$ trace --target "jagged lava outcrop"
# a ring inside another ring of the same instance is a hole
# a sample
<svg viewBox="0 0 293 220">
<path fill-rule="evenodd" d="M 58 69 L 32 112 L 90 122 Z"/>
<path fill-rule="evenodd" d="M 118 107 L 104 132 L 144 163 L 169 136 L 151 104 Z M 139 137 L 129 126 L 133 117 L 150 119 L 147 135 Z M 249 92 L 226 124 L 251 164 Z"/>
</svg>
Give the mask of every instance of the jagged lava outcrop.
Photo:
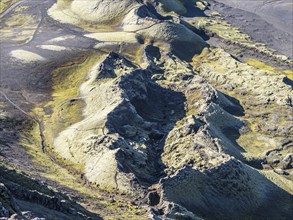
<svg viewBox="0 0 293 220">
<path fill-rule="evenodd" d="M 245 155 L 245 151 L 237 140 L 240 136 L 251 135 L 246 112 L 257 112 L 265 106 L 269 105 L 273 111 L 279 109 L 278 119 L 287 132 L 279 134 L 283 139 L 275 138 L 274 142 L 289 140 L 286 135 L 292 135 L 286 119 L 292 110 L 288 100 L 292 95 L 292 88 L 284 82 L 284 76 L 258 70 L 238 61 L 223 51 L 216 49 L 208 50 L 208 45 L 196 34 L 174 17 L 168 18 L 159 14 L 162 10 L 171 11 L 184 15 L 188 12 L 185 1 L 122 1 L 112 2 L 110 6 L 106 1 L 92 1 L 90 6 L 82 1 L 73 1 L 64 6 L 60 2 L 50 12 L 52 16 L 60 19 L 59 14 L 64 10 L 69 11 L 82 20 L 100 25 L 111 24 L 113 35 L 119 27 L 122 32 L 135 34 L 137 42 L 143 43 L 140 54 L 142 58 L 138 64 L 136 60 L 130 60 L 121 54 L 112 52 L 107 55 L 92 68 L 87 79 L 80 87 L 80 95 L 84 98 L 86 105 L 83 111 L 84 119 L 67 128 L 58 135 L 54 141 L 54 146 L 57 153 L 68 160 L 85 165 L 85 175 L 90 182 L 108 190 L 116 190 L 134 195 L 155 184 L 154 192 L 149 194 L 149 203 L 154 206 L 153 215 L 176 216 L 176 211 L 192 218 L 200 217 L 207 218 L 238 218 L 278 216 L 288 218 L 290 214 L 286 211 L 290 202 L 290 195 L 261 174 Z M 205 47 L 200 59 L 190 62 L 190 58 L 202 52 Z M 267 131 L 260 131 L 252 137 L 264 135 Z M 282 204 L 272 208 L 272 200 Z M 63 22 L 74 22 L 63 18 Z M 208 5 L 204 1 L 201 6 Z M 265 163 L 265 156 L 261 157 Z"/>
<path fill-rule="evenodd" d="M 59 0 L 47 11 L 51 19 L 73 29 L 84 38 L 92 40 L 90 54 L 100 54 L 90 66 L 85 78 L 76 83 L 78 96 L 64 97 L 60 105 L 54 106 L 52 102 L 44 103 L 43 137 L 47 142 L 46 150 L 51 152 L 51 157 L 69 167 L 78 167 L 80 176 L 86 183 L 99 189 L 105 194 L 126 196 L 132 203 L 148 210 L 148 218 L 153 219 L 289 219 L 292 215 L 292 160 L 292 136 L 292 80 L 285 75 L 251 66 L 239 60 L 222 49 L 211 46 L 204 39 L 207 35 L 192 24 L 191 19 L 196 19 L 199 13 L 205 17 L 204 11 L 209 7 L 208 1 L 198 1 L 176 0 L 172 1 L 148 0 L 143 1 L 137 0 L 112 1 L 94 0 L 90 1 L 76 0 Z M 5 195 L 5 200 L 0 200 L 0 211 L 7 212 L 7 208 L 1 206 L 9 200 L 13 210 L 14 199 L 6 186 L 0 183 L 0 192 Z M 47 206 L 51 206 L 51 199 L 55 198 L 53 192 L 51 197 L 36 193 Z M 51 115 L 57 115 L 71 121 L 57 128 L 57 119 Z M 78 109 L 71 108 L 72 112 L 63 113 L 65 104 L 78 103 Z M 71 216 L 70 210 L 61 210 Z M 61 204 L 62 197 L 55 199 Z"/>
</svg>

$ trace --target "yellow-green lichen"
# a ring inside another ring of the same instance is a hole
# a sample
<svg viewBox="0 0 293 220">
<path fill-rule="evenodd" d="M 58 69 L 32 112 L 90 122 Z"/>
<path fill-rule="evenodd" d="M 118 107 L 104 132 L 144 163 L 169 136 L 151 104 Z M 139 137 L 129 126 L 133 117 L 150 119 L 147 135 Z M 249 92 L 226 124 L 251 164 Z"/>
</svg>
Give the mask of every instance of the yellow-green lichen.
<svg viewBox="0 0 293 220">
<path fill-rule="evenodd" d="M 52 100 L 44 105 L 38 106 L 40 107 L 48 109 L 53 113 L 49 114 L 45 114 L 43 120 L 45 131 L 46 137 L 51 143 L 56 136 L 56 135 L 67 127 L 78 121 L 82 120 L 82 113 L 83 103 L 82 98 L 79 97 L 79 87 L 84 80 L 90 70 L 98 60 L 101 55 L 100 53 L 95 53 L 88 55 L 83 55 L 76 58 L 67 63 L 62 66 L 55 69 L 52 74 Z"/>
<path fill-rule="evenodd" d="M 204 30 L 208 35 L 214 35 L 227 41 L 227 42 L 235 44 L 243 48 L 246 48 L 250 50 L 255 50 L 261 53 L 265 54 L 270 57 L 273 57 L 278 60 L 282 61 L 287 59 L 287 57 L 274 54 L 276 51 L 270 48 L 266 45 L 262 43 L 258 42 L 254 42 L 249 35 L 243 33 L 237 28 L 233 26 L 225 20 L 220 13 L 216 12 L 212 12 L 209 16 L 205 17 L 198 17 L 193 19 L 189 19 L 188 22 L 195 27 L 200 30 Z"/>
<path fill-rule="evenodd" d="M 79 174 L 75 174 L 70 172 L 66 169 L 61 167 L 50 160 L 48 156 L 42 152 L 41 145 L 41 141 L 39 135 L 39 127 L 35 124 L 31 126 L 31 129 L 27 128 L 22 132 L 22 139 L 20 144 L 26 147 L 28 152 L 32 157 L 33 163 L 38 167 L 38 171 L 40 175 L 44 177 L 54 181 L 63 186 L 74 190 L 80 195 L 81 201 L 77 201 L 85 207 L 87 207 L 93 212 L 107 219 L 119 219 L 121 216 L 121 219 L 145 219 L 145 210 L 137 207 L 131 204 L 127 199 L 122 197 L 114 200 L 118 201 L 112 202 L 108 200 L 109 196 L 116 197 L 106 192 L 100 190 L 94 186 L 92 186 L 85 184 L 84 180 L 81 179 Z M 62 161 L 59 159 L 59 163 L 69 166 L 69 161 Z M 19 179 L 20 183 L 24 180 Z M 15 178 L 12 175 L 11 178 Z M 29 182 L 26 183 L 30 184 Z"/>
<path fill-rule="evenodd" d="M 169 14 L 173 12 L 173 15 L 177 14 L 182 15 L 186 14 L 187 12 L 187 10 L 185 6 L 181 0 L 159 0 L 160 4 L 159 8 L 161 12 L 165 15 Z"/>
<path fill-rule="evenodd" d="M 41 103 L 31 112 L 31 116 L 43 122 L 45 130 L 44 131 L 47 145 L 46 154 L 42 151 L 42 146 L 39 125 L 35 122 L 22 131 L 22 137 L 19 143 L 27 148 L 27 152 L 31 155 L 33 163 L 39 168 L 39 174 L 56 182 L 64 186 L 75 190 L 80 194 L 83 199 L 82 204 L 89 207 L 94 212 L 107 219 L 145 219 L 145 210 L 131 204 L 129 200 L 119 195 L 115 202 L 108 201 L 107 197 L 111 195 L 116 197 L 113 193 L 101 190 L 96 187 L 85 184 L 84 180 L 80 178 L 84 169 L 83 164 L 75 164 L 61 158 L 55 153 L 51 142 L 58 133 L 71 124 L 81 120 L 83 104 L 78 98 L 79 94 L 79 86 L 85 79 L 89 71 L 100 58 L 101 53 L 91 53 L 82 55 L 55 69 L 52 74 L 52 100 L 47 103 Z"/>
<path fill-rule="evenodd" d="M 256 68 L 271 72 L 278 73 L 286 75 L 289 79 L 293 80 L 293 72 L 292 70 L 284 69 L 277 69 L 265 63 L 253 58 L 249 58 L 245 60 L 247 64 L 248 64 Z"/>
<path fill-rule="evenodd" d="M 27 7 L 19 7 L 17 11 L 15 8 L 15 12 L 7 18 L 2 18 L 3 25 L 0 31 L 1 35 L 1 40 L 7 39 L 15 42 L 22 43 L 26 42 L 32 39 L 34 33 L 37 29 L 38 23 L 41 20 L 38 17 L 27 14 L 26 15 L 26 11 Z"/>
<path fill-rule="evenodd" d="M 0 5 L 0 13 L 2 13 L 6 11 L 10 6 L 18 1 L 19 0 L 1 0 Z"/>
</svg>

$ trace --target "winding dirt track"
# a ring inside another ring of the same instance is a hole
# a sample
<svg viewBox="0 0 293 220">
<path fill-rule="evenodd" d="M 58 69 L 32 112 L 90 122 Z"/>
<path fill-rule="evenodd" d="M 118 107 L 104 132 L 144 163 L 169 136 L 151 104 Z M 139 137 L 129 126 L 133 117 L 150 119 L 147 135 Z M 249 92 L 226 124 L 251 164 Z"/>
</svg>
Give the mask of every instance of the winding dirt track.
<svg viewBox="0 0 293 220">
<path fill-rule="evenodd" d="M 29 114 L 25 111 L 13 101 L 2 91 L 0 89 L 0 92 L 5 99 L 14 107 L 17 109 L 27 117 L 32 120 L 36 122 L 37 123 L 39 128 L 41 141 L 42 149 L 43 153 L 46 153 L 46 146 L 47 148 L 44 132 L 44 127 L 43 122 L 36 117 Z M 52 158 L 51 160 L 53 161 Z"/>
<path fill-rule="evenodd" d="M 48 67 L 44 64 L 44 69 L 38 69 L 33 66 L 28 65 L 20 68 L 10 64 L 9 68 L 5 68 L 8 66 L 2 66 L 4 71 L 1 71 L 0 76 L 0 93 L 12 109 L 16 108 L 19 111 L 31 120 L 32 120 L 38 124 L 41 146 L 42 152 L 54 163 L 63 168 L 68 169 L 71 173 L 84 175 L 59 162 L 55 159 L 53 154 L 48 150 L 44 133 L 44 126 L 41 116 L 29 114 L 29 110 L 26 111 L 20 107 L 25 101 L 18 98 L 13 99 L 9 94 L 10 89 L 15 89 L 16 85 L 19 85 L 16 91 L 20 91 L 29 88 L 28 90 L 35 92 L 34 96 L 45 96 L 47 91 L 44 92 L 48 82 L 50 84 L 49 80 L 46 82 L 46 72 L 41 71 Z M 38 52 L 48 55 L 48 59 L 52 58 L 52 62 L 57 62 L 54 65 L 58 66 L 58 59 L 65 57 L 67 54 L 58 53 L 53 51 L 49 52 L 45 52 L 38 48 L 37 46 L 41 44 L 46 44 L 47 40 L 53 39 L 55 37 L 68 34 L 75 35 L 76 40 L 68 41 L 63 46 L 71 47 L 71 46 L 89 49 L 89 45 L 92 40 L 87 39 L 87 41 L 82 37 L 81 33 L 77 30 L 50 20 L 45 12 L 47 6 L 53 2 L 53 0 L 45 0 L 41 3 L 36 0 L 32 1 L 24 0 L 15 3 L 8 8 L 5 12 L 0 15 L 0 18 L 4 18 L 18 6 L 23 3 L 36 4 L 35 11 L 40 16 L 40 21 L 31 38 L 23 44 L 15 44 L 5 45 L 5 53 L 9 54 L 11 48 L 16 49 L 22 49 L 33 50 L 33 52 Z M 9 61 L 8 55 L 0 58 L 3 63 L 8 63 Z M 63 32 L 58 32 L 60 28 L 64 28 Z M 74 44 L 80 39 L 80 44 Z M 32 107 L 34 102 L 31 102 L 29 107 Z M 1 88 L 8 88 L 7 91 Z M 80 53 L 76 49 L 75 53 Z M 1 43 L 1 51 L 3 46 Z M 116 180 L 117 173 L 116 172 L 115 178 Z M 82 180 L 86 180 L 82 176 Z M 82 98 L 81 96 L 76 98 Z M 4 54 L 2 51 L 1 55 Z"/>
<path fill-rule="evenodd" d="M 20 5 L 20 4 L 24 2 L 24 0 L 16 2 L 7 8 L 4 12 L 0 14 L 0 18 L 3 18 L 8 14 L 15 8 Z"/>
<path fill-rule="evenodd" d="M 4 94 L 4 92 L 0 90 L 0 92 L 5 99 L 13 106 L 19 110 L 21 112 L 31 119 L 35 120 L 35 119 L 22 109 L 9 98 L 6 94 L 5 92 Z"/>
</svg>

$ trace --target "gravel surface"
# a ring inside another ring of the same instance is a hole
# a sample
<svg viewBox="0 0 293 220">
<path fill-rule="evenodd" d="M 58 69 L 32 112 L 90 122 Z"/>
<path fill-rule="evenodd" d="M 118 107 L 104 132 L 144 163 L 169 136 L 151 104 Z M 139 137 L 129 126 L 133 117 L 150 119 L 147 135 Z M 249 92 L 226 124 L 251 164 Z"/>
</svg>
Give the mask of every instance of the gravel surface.
<svg viewBox="0 0 293 220">
<path fill-rule="evenodd" d="M 280 0 L 276 1 L 268 0 L 220 0 L 210 1 L 211 5 L 211 9 L 220 12 L 228 22 L 235 26 L 240 27 L 240 30 L 250 35 L 254 40 L 262 42 L 266 44 L 273 49 L 277 50 L 279 54 L 285 55 L 291 58 L 293 57 L 293 4 L 292 0 Z"/>
</svg>

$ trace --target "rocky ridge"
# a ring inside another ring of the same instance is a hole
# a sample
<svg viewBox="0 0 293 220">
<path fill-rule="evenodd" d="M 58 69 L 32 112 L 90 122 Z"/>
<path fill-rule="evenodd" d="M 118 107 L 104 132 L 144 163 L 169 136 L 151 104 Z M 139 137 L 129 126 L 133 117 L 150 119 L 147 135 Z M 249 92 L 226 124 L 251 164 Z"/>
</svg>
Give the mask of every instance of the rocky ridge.
<svg viewBox="0 0 293 220">
<path fill-rule="evenodd" d="M 89 4 L 79 0 L 69 1 L 59 0 L 49 11 L 49 15 L 60 22 L 75 25 L 89 32 L 83 35 L 97 40 L 98 49 L 104 53 L 91 66 L 86 78 L 80 81 L 77 97 L 70 97 L 62 101 L 73 103 L 81 101 L 85 104 L 73 114 L 82 114 L 81 118 L 63 126 L 60 132 L 52 138 L 47 138 L 47 148 L 63 160 L 76 165 L 81 171 L 80 175 L 89 184 L 110 193 L 126 195 L 133 199 L 132 203 L 148 210 L 149 219 L 201 219 L 290 218 L 292 197 L 292 122 L 292 80 L 284 75 L 255 68 L 236 59 L 222 49 L 210 47 L 200 36 L 202 30 L 185 22 L 178 16 L 189 17 L 198 11 L 202 12 L 209 7 L 206 1 L 113 1 L 110 6 L 108 1 L 94 0 Z M 51 207 L 50 202 L 56 198 L 36 192 L 16 190 L 8 186 L 4 177 L 4 184 L 0 185 L 4 200 L 0 200 L 1 216 L 8 217 L 15 212 L 31 219 L 35 217 L 34 213 L 22 213 L 17 207 L 15 196 L 33 202 L 35 195 L 38 201 L 44 201 L 44 206 L 54 210 L 62 208 L 61 199 L 57 199 L 57 207 Z M 60 107 L 50 104 L 50 113 L 44 112 L 44 136 L 54 129 L 51 124 L 55 122 L 51 114 L 60 114 Z M 67 216 L 78 214 L 66 210 L 73 205 L 65 205 L 65 210 L 60 210 Z M 90 214 L 85 212 L 80 218 L 89 218 Z M 128 46 L 129 50 L 123 50 L 123 46 Z M 45 103 L 42 108 L 49 107 Z"/>
</svg>

